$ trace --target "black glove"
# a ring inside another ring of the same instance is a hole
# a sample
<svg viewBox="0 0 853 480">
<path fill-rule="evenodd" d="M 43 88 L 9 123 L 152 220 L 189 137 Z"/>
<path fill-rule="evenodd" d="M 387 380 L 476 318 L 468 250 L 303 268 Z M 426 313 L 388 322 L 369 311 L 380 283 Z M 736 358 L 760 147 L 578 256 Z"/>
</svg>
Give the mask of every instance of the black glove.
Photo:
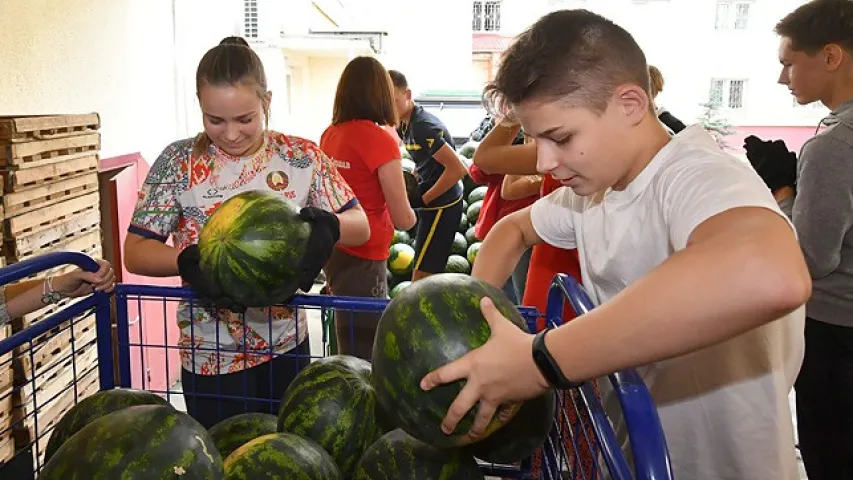
<svg viewBox="0 0 853 480">
<path fill-rule="evenodd" d="M 216 282 L 211 280 L 205 276 L 200 267 L 200 253 L 197 245 L 192 245 L 187 247 L 179 254 L 177 262 L 180 276 L 190 287 L 201 295 L 206 300 L 218 308 L 225 308 L 237 313 L 242 313 L 246 311 L 246 307 L 233 300 L 225 294 Z"/>
<path fill-rule="evenodd" d="M 763 141 L 752 135 L 745 139 L 744 145 L 748 159 L 756 171 L 771 191 L 775 191 L 786 186 L 796 187 L 796 167 L 797 159 L 795 154 L 789 150 L 783 141 Z"/>
<path fill-rule="evenodd" d="M 425 207 L 418 183 L 417 178 L 412 173 L 405 171 L 403 173 L 405 182 L 407 197 L 411 207 L 414 209 L 421 209 Z"/>
<path fill-rule="evenodd" d="M 306 292 L 310 291 L 315 280 L 333 252 L 334 247 L 340 237 L 340 222 L 336 215 L 330 212 L 313 207 L 304 207 L 300 212 L 300 218 L 310 223 L 312 228 L 307 244 L 305 253 L 298 266 L 298 288 Z"/>
</svg>

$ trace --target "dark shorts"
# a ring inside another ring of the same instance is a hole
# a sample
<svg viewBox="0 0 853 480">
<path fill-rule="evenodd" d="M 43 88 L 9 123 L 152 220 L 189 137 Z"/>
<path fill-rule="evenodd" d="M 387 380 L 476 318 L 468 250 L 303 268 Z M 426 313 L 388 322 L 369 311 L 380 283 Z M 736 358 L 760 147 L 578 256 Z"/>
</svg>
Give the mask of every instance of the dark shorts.
<svg viewBox="0 0 853 480">
<path fill-rule="evenodd" d="M 277 415 L 284 392 L 299 371 L 310 363 L 310 342 L 307 337 L 301 344 L 286 353 L 260 365 L 239 372 L 217 375 L 199 375 L 182 368 L 182 384 L 187 413 L 208 429 L 220 421 L 238 414 L 256 412 Z"/>
<path fill-rule="evenodd" d="M 450 254 L 454 238 L 459 226 L 462 213 L 462 203 L 461 198 L 448 206 L 424 209 L 419 211 L 419 220 L 415 245 L 416 255 L 414 269 L 423 272 L 433 274 L 445 272 L 447 261 Z"/>
<path fill-rule="evenodd" d="M 386 267 L 386 261 L 369 260 L 356 257 L 335 248 L 324 268 L 328 281 L 330 293 L 337 296 L 366 297 L 388 299 L 388 291 Z M 335 317 L 338 353 L 370 360 L 372 351 L 374 338 L 380 315 L 376 313 L 347 310 L 336 310 Z"/>
</svg>

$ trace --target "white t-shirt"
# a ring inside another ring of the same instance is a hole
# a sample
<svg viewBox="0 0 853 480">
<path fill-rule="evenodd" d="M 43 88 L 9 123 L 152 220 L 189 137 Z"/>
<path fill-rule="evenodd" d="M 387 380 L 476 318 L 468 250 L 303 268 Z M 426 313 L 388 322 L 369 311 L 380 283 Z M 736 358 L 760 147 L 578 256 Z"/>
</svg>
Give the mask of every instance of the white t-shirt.
<svg viewBox="0 0 853 480">
<path fill-rule="evenodd" d="M 801 365 L 804 346 L 804 308 L 792 314 L 714 346 L 696 352 L 638 368 L 656 402 L 669 447 L 676 480 L 777 480 L 798 479 L 788 395 Z M 721 151 L 710 135 L 699 126 L 691 126 L 673 138 L 623 192 L 610 190 L 590 197 L 577 196 L 570 188 L 562 188 L 535 203 L 531 212 L 533 227 L 545 242 L 564 249 L 578 248 L 583 281 L 594 303 L 604 303 L 666 260 L 670 255 L 685 248 L 692 231 L 708 218 L 735 207 L 760 206 L 783 215 L 766 186 L 750 166 Z M 608 412 L 618 412 L 615 397 L 601 392 Z M 615 426 L 624 435 L 620 419 Z"/>
</svg>

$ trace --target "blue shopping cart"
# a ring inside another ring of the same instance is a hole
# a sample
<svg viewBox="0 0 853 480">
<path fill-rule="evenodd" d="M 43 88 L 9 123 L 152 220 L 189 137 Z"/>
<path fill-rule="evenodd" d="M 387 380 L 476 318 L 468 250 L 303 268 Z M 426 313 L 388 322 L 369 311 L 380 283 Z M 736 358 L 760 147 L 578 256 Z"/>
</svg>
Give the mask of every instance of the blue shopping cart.
<svg viewBox="0 0 853 480">
<path fill-rule="evenodd" d="M 173 312 L 179 302 L 193 303 L 196 294 L 184 288 L 120 284 L 112 296 L 100 293 L 82 299 L 0 341 L 0 372 L 14 371 L 14 379 L 6 390 L 0 380 L 0 479 L 25 479 L 27 466 L 36 473 L 42 468 L 45 446 L 55 424 L 72 405 L 94 391 L 125 387 L 140 388 L 160 394 L 180 408 L 198 399 L 191 386 L 180 382 L 180 353 L 190 347 L 179 347 Z M 515 465 L 482 464 L 484 474 L 504 478 L 557 480 L 603 478 L 657 480 L 672 478 L 665 438 L 651 396 L 636 371 L 624 371 L 607 377 L 621 406 L 621 415 L 627 428 L 631 462 L 626 457 L 593 382 L 557 394 L 558 406 L 554 426 L 544 446 L 531 457 Z M 309 335 L 310 353 L 269 354 L 273 357 L 299 357 L 293 368 L 326 355 L 329 347 L 322 319 L 330 311 L 375 314 L 377 319 L 388 303 L 383 300 L 315 295 L 297 296 L 289 307 L 297 308 L 314 335 Z M 98 267 L 95 261 L 80 253 L 53 253 L 0 269 L 0 286 L 58 266 L 72 264 L 91 271 Z M 566 301 L 580 315 L 594 308 L 581 286 L 565 275 L 558 275 L 552 283 L 545 322 L 559 326 Z M 220 401 L 265 402 L 273 413 L 276 399 L 239 396 L 209 395 Z M 519 308 L 533 329 L 541 315 L 534 308 Z M 4 446 L 11 442 L 15 452 L 4 456 Z M 11 411 L 4 416 L 4 404 Z"/>
</svg>

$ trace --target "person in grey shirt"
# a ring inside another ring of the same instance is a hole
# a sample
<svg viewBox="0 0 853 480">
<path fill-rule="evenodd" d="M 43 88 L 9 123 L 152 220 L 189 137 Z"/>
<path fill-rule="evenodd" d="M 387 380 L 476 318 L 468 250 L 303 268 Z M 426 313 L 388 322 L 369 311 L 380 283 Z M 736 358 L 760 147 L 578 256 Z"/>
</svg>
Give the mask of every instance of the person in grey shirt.
<svg viewBox="0 0 853 480">
<path fill-rule="evenodd" d="M 780 21 L 774 30 L 782 37 L 779 53 L 782 68 L 779 83 L 786 85 L 801 105 L 821 100 L 833 113 L 821 122 L 815 136 L 805 143 L 799 156 L 797 186 L 793 212 L 793 220 L 813 281 L 813 294 L 807 305 L 805 358 L 796 382 L 798 429 L 801 454 L 810 480 L 853 478 L 853 339 L 853 0 L 815 0 L 801 6 Z"/>
</svg>

